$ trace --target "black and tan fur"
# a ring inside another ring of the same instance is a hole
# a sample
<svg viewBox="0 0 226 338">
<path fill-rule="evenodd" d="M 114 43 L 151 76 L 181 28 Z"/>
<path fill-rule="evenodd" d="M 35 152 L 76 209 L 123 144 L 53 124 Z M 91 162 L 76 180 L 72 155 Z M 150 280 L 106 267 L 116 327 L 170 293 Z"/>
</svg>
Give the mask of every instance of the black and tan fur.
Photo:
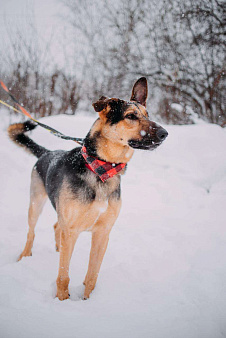
<svg viewBox="0 0 226 338">
<path fill-rule="evenodd" d="M 59 271 L 57 281 L 57 297 L 61 300 L 67 299 L 69 295 L 68 291 L 69 277 L 69 264 L 76 240 L 82 231 L 92 231 L 92 241 L 88 271 L 84 281 L 85 289 L 83 299 L 87 299 L 94 288 L 100 268 L 107 246 L 110 232 L 118 216 L 121 207 L 120 186 L 120 177 L 125 170 L 104 182 L 85 166 L 85 161 L 81 154 L 81 148 L 76 148 L 70 151 L 50 151 L 37 144 L 24 134 L 35 127 L 30 121 L 26 122 L 9 126 L 8 131 L 10 138 L 19 145 L 23 147 L 39 159 L 32 170 L 29 213 L 28 218 L 29 228 L 26 245 L 18 260 L 26 256 L 30 256 L 35 235 L 35 226 L 48 196 L 58 215 L 58 222 L 54 225 L 56 244 L 56 249 L 60 251 Z M 97 102 L 93 104 L 95 110 L 99 113 L 99 117 L 94 124 L 85 139 L 84 144 L 89 155 L 97 157 L 102 160 L 114 163 L 128 163 L 132 156 L 135 148 L 142 149 L 155 149 L 166 138 L 167 133 L 164 129 L 148 119 L 148 114 L 146 110 L 147 82 L 145 78 L 141 78 L 134 85 L 130 102 L 114 98 L 101 97 Z"/>
</svg>

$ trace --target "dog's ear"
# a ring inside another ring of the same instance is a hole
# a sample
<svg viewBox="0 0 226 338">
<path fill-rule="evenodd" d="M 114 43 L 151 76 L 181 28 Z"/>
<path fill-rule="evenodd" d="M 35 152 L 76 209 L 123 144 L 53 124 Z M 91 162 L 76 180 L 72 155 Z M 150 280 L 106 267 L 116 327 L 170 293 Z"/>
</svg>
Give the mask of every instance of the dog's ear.
<svg viewBox="0 0 226 338">
<path fill-rule="evenodd" d="M 146 103 L 148 92 L 148 87 L 147 80 L 145 77 L 141 77 L 141 78 L 137 80 L 133 87 L 132 92 L 131 98 L 130 99 L 131 101 L 135 101 L 139 103 L 145 107 L 146 107 Z"/>
<path fill-rule="evenodd" d="M 100 112 L 101 111 L 107 107 L 108 101 L 107 103 L 108 98 L 104 96 L 101 96 L 99 100 L 92 104 L 96 112 Z"/>
</svg>

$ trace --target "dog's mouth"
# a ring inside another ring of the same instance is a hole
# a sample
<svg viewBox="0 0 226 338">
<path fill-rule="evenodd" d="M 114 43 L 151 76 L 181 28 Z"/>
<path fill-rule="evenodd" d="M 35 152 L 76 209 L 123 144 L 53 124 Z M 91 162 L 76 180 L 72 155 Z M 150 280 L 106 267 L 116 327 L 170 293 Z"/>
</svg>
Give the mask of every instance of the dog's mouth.
<svg viewBox="0 0 226 338">
<path fill-rule="evenodd" d="M 145 141 L 143 140 L 129 140 L 128 142 L 129 146 L 135 149 L 149 150 L 153 150 L 157 148 L 162 142 L 155 142 L 152 140 Z"/>
</svg>

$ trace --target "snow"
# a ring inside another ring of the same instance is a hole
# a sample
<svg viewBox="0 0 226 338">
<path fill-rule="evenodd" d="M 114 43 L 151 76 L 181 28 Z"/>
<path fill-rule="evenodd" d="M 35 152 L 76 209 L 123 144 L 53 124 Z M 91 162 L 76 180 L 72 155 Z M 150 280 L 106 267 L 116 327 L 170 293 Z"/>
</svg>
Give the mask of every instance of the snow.
<svg viewBox="0 0 226 338">
<path fill-rule="evenodd" d="M 48 203 L 37 225 L 32 257 L 23 258 L 21 262 L 16 261 L 26 241 L 30 174 L 36 159 L 17 147 L 8 140 L 5 130 L 5 124 L 1 126 L 0 141 L 1 160 L 0 169 L 1 184 L 0 289 L 0 327 L 1 337 L 8 338 L 52 337 L 77 338 L 151 338 L 211 338 L 226 337 L 226 269 L 225 265 L 226 249 L 226 155 L 226 131 L 215 125 L 203 124 L 184 126 L 164 126 L 170 134 L 162 146 L 154 152 L 141 151 L 137 150 L 128 167 L 126 175 L 122 177 L 122 210 L 111 234 L 109 244 L 96 287 L 89 300 L 85 301 L 81 300 L 83 289 L 82 283 L 87 270 L 90 246 L 90 233 L 83 233 L 76 244 L 70 267 L 70 299 L 62 302 L 55 298 L 59 253 L 55 252 L 53 225 L 56 220 L 56 216 L 52 206 Z M 70 136 L 84 137 L 95 119 L 81 114 L 77 117 L 59 116 L 43 119 L 43 122 Z M 38 127 L 31 135 L 33 139 L 50 149 L 69 149 L 75 146 L 73 142 L 59 139 Z"/>
<path fill-rule="evenodd" d="M 172 108 L 176 110 L 181 113 L 182 113 L 184 108 L 179 104 L 176 103 L 172 103 L 171 105 L 171 109 Z"/>
</svg>

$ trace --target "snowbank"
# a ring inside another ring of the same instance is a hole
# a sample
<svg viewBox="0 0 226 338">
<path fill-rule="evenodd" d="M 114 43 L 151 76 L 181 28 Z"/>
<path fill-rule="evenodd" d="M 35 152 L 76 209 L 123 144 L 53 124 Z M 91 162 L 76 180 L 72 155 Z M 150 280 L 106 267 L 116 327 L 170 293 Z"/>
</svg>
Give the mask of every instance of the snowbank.
<svg viewBox="0 0 226 338">
<path fill-rule="evenodd" d="M 226 323 L 225 319 L 226 307 L 226 271 L 225 267 L 226 247 L 226 155 L 226 131 L 215 125 L 202 124 L 189 126 L 165 126 L 170 135 L 163 145 L 154 152 L 137 151 L 129 164 L 127 173 L 122 179 L 122 193 L 123 203 L 120 215 L 112 231 L 109 246 L 102 267 L 97 285 L 89 300 L 81 301 L 83 289 L 82 283 L 87 269 L 90 246 L 90 233 L 83 233 L 76 244 L 70 267 L 70 291 L 71 299 L 61 302 L 55 298 L 55 281 L 57 273 L 59 255 L 55 250 L 53 227 L 56 216 L 50 204 L 47 205 L 38 223 L 32 257 L 15 262 L 26 241 L 30 174 L 35 159 L 9 141 L 4 130 L 0 134 L 1 163 L 0 168 L 1 185 L 0 288 L 0 327 L 1 337 L 8 338 L 48 338 L 52 337 L 105 338 L 201 338 L 226 337 Z M 81 137 L 85 136 L 94 120 L 90 117 L 80 116 L 76 117 L 58 116 L 42 120 L 48 124 L 69 135 Z M 32 134 L 32 138 L 50 149 L 69 149 L 75 146 L 73 142 L 60 140 L 38 127 Z"/>
</svg>

